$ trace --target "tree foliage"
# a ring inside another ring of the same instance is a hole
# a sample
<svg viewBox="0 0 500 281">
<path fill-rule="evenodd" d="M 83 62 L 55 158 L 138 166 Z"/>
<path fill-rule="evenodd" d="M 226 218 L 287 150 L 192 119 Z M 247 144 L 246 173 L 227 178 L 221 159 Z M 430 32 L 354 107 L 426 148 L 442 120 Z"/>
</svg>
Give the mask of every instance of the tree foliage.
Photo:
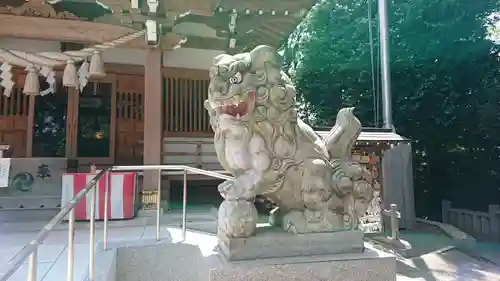
<svg viewBox="0 0 500 281">
<path fill-rule="evenodd" d="M 439 213 L 441 200 L 447 198 L 460 206 L 478 209 L 490 203 L 499 203 L 500 172 L 500 133 L 499 122 L 500 96 L 498 47 L 492 39 L 491 31 L 498 32 L 498 28 L 492 27 L 500 10 L 497 0 L 466 1 L 446 0 L 389 1 L 390 27 L 390 51 L 393 103 L 393 116 L 397 132 L 413 140 L 417 211 L 421 215 L 435 215 Z M 356 106 L 358 115 L 365 126 L 378 126 L 379 90 L 380 86 L 378 71 L 372 72 L 372 49 L 374 53 L 374 69 L 379 69 L 377 2 L 372 0 L 372 12 L 369 17 L 367 1 L 355 0 L 326 0 L 315 6 L 290 39 L 284 50 L 285 61 L 303 101 L 308 103 L 308 113 L 319 117 L 312 121 L 319 125 L 332 124 L 338 109 L 345 106 Z M 373 29 L 371 46 L 369 27 L 370 22 Z"/>
</svg>

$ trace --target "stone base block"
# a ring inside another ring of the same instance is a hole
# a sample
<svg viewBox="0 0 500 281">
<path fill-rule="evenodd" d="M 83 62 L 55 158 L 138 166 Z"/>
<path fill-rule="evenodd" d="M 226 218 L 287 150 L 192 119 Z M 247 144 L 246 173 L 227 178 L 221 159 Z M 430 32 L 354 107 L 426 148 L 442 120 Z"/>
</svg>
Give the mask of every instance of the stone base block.
<svg viewBox="0 0 500 281">
<path fill-rule="evenodd" d="M 220 233 L 218 234 L 219 242 L 219 251 L 224 255 L 227 260 L 243 260 L 269 258 L 320 255 L 348 253 L 359 253 L 363 251 L 363 232 L 355 231 L 343 231 L 332 233 L 318 233 L 294 234 L 285 232 L 281 229 L 267 226 L 265 227 L 258 227 L 255 236 L 244 238 L 229 238 Z"/>
<path fill-rule="evenodd" d="M 406 258 L 409 258 L 414 257 L 418 255 L 413 249 L 410 243 L 407 241 L 400 239 L 391 239 L 390 237 L 384 236 L 375 236 L 371 238 L 371 239 L 376 242 L 380 243 L 385 246 L 390 248 L 397 253 Z"/>
<path fill-rule="evenodd" d="M 343 254 L 303 257 L 281 258 L 251 260 L 241 261 L 227 261 L 221 256 L 218 263 L 210 266 L 209 281 L 303 281 L 396 281 L 396 261 L 394 256 L 377 250 L 366 245 L 364 252 L 360 253 Z"/>
</svg>

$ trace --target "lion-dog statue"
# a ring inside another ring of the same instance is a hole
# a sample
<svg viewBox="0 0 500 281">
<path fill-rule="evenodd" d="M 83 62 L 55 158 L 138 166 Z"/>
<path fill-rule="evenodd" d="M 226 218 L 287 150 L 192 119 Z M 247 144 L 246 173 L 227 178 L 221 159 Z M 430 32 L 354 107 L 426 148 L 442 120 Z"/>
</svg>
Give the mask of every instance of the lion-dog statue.
<svg viewBox="0 0 500 281">
<path fill-rule="evenodd" d="M 338 114 L 335 125 L 324 139 L 296 115 L 296 91 L 290 79 L 280 68 L 280 59 L 275 49 L 268 46 L 259 46 L 249 52 L 234 55 L 224 54 L 215 57 L 210 72 L 209 96 L 204 105 L 209 114 L 211 126 L 215 132 L 214 139 L 215 150 L 222 167 L 233 175 L 235 179 L 224 181 L 217 188 L 225 200 L 219 208 L 218 221 L 218 231 L 228 237 L 248 237 L 256 231 L 257 213 L 253 201 L 256 195 L 263 195 L 279 206 L 279 219 L 275 219 L 275 223 L 282 226 L 286 231 L 294 233 L 331 232 L 348 229 L 357 229 L 360 217 L 365 213 L 373 195 L 370 175 L 366 169 L 352 160 L 351 149 L 361 131 L 361 124 L 353 114 L 353 108 L 343 108 Z"/>
</svg>

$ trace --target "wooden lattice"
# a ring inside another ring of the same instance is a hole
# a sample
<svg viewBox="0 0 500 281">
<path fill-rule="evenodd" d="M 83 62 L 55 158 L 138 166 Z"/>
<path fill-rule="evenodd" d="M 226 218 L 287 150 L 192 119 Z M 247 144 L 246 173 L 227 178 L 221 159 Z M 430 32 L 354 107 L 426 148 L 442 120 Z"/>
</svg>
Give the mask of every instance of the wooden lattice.
<svg viewBox="0 0 500 281">
<path fill-rule="evenodd" d="M 212 134 L 209 122 L 209 117 L 204 107 L 204 102 L 208 96 L 209 81 L 205 72 L 199 73 L 195 72 L 191 75 L 187 73 L 181 75 L 170 74 L 166 76 L 164 80 L 164 121 L 164 130 L 167 135 L 176 136 L 183 135 L 185 136 L 208 135 Z"/>
</svg>

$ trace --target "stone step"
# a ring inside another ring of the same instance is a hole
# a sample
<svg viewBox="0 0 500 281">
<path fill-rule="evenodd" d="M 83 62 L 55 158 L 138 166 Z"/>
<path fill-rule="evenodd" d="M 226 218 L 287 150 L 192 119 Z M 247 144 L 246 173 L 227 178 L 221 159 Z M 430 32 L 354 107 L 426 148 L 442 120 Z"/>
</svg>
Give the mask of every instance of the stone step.
<svg viewBox="0 0 500 281">
<path fill-rule="evenodd" d="M 40 221 L 44 221 L 48 222 L 50 220 L 59 213 L 60 209 L 58 208 L 45 208 L 31 209 L 14 208 L 10 209 L 0 209 L 0 224 L 25 222 L 26 223 Z"/>
<path fill-rule="evenodd" d="M 19 209 L 47 209 L 45 208 L 54 209 L 60 209 L 61 200 L 61 196 L 20 196 L 14 197 L 0 197 L 0 211 L 4 210 Z"/>
</svg>

